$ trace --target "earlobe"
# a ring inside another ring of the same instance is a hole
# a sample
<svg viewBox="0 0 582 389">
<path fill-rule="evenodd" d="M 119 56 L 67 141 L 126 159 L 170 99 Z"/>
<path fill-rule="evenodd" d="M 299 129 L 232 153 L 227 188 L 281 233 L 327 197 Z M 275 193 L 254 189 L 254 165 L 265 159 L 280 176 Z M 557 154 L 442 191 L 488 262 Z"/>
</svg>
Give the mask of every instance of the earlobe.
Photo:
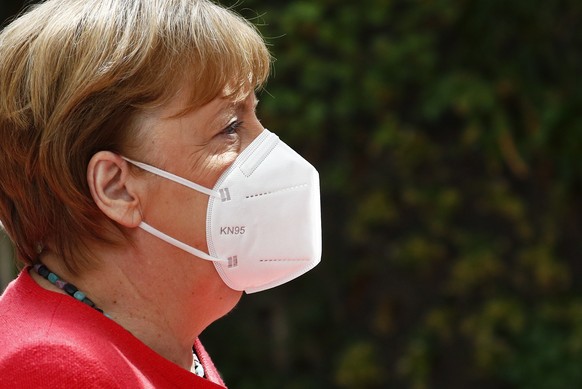
<svg viewBox="0 0 582 389">
<path fill-rule="evenodd" d="M 88 165 L 87 172 L 87 180 L 93 200 L 103 213 L 109 218 L 126 227 L 132 228 L 138 226 L 141 221 L 141 216 L 139 206 L 139 197 L 136 189 L 134 185 L 134 178 L 130 173 L 128 164 L 120 155 L 107 151 L 101 151 L 93 155 Z"/>
</svg>

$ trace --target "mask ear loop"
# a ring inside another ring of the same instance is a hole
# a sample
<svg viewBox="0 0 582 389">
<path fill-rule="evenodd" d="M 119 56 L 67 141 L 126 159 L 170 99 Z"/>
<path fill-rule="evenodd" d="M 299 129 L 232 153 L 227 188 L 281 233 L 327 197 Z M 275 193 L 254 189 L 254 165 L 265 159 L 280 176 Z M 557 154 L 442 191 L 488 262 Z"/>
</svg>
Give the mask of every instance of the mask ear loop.
<svg viewBox="0 0 582 389">
<path fill-rule="evenodd" d="M 212 190 L 183 178 L 150 165 L 121 156 L 126 161 L 144 170 L 202 193 L 221 199 L 221 195 L 218 191 Z M 215 262 L 223 262 L 227 263 L 228 259 L 222 259 L 211 256 L 205 252 L 188 245 L 158 230 L 145 222 L 142 221 L 138 227 L 158 238 L 199 258 Z"/>
<path fill-rule="evenodd" d="M 219 192 L 205 187 L 163 170 L 147 164 L 133 160 L 123 156 L 120 156 L 125 160 L 130 163 L 144 170 L 167 179 L 182 185 L 189 188 L 205 194 L 212 197 L 221 198 L 221 196 Z"/>
<path fill-rule="evenodd" d="M 213 257 L 203 251 L 199 250 L 180 241 L 167 235 L 144 222 L 140 222 L 139 227 L 145 231 L 166 242 L 191 254 L 202 259 L 215 262 L 223 262 L 228 263 L 228 260 L 219 258 Z"/>
</svg>

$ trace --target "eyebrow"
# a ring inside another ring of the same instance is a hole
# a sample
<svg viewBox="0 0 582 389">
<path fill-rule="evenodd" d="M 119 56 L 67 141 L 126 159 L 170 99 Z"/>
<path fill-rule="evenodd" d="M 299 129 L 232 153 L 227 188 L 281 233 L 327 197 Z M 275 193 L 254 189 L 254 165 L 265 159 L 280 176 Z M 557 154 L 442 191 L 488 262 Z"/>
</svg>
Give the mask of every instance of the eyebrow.
<svg viewBox="0 0 582 389">
<path fill-rule="evenodd" d="M 220 123 L 228 120 L 223 120 L 231 116 L 238 116 L 237 111 L 246 104 L 246 98 L 239 101 L 234 101 L 226 99 L 220 103 L 214 115 L 213 114 L 214 118 L 209 121 L 208 126 L 213 129 L 214 129 L 227 124 L 228 123 Z M 259 102 L 259 100 L 256 95 L 257 94 L 252 93 L 254 97 L 252 105 L 253 110 L 255 113 Z"/>
<path fill-rule="evenodd" d="M 213 117 L 208 124 L 208 127 L 213 130 L 223 126 L 228 123 L 222 123 L 228 121 L 229 116 L 235 116 L 237 109 L 238 104 L 234 102 L 230 101 L 225 101 L 221 102 L 214 114 Z"/>
</svg>

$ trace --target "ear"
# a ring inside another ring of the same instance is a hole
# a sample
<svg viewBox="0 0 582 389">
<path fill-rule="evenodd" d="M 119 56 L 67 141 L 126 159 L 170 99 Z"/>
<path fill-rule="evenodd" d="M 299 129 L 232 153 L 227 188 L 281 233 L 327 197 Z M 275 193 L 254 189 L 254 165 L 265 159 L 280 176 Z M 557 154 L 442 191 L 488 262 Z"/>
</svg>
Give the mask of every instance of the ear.
<svg viewBox="0 0 582 389">
<path fill-rule="evenodd" d="M 131 228 L 137 227 L 142 220 L 140 211 L 139 194 L 139 188 L 134 177 L 130 174 L 129 165 L 120 155 L 107 151 L 101 151 L 94 154 L 88 165 L 87 172 L 87 180 L 93 200 L 103 213 L 109 218 L 126 227 Z"/>
</svg>

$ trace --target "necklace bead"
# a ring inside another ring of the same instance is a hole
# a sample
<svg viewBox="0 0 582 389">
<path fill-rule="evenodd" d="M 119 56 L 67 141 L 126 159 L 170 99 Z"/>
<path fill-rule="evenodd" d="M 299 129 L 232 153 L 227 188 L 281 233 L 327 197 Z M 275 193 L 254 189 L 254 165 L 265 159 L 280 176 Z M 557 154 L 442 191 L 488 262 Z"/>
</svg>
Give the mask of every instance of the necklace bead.
<svg viewBox="0 0 582 389">
<path fill-rule="evenodd" d="M 93 301 L 86 297 L 85 293 L 79 291 L 77 287 L 72 284 L 60 279 L 60 277 L 53 272 L 45 265 L 39 262 L 34 265 L 33 267 L 38 274 L 50 282 L 58 287 L 77 300 L 95 309 L 101 313 L 109 317 L 108 315 L 104 313 L 102 309 L 98 308 Z"/>
</svg>

